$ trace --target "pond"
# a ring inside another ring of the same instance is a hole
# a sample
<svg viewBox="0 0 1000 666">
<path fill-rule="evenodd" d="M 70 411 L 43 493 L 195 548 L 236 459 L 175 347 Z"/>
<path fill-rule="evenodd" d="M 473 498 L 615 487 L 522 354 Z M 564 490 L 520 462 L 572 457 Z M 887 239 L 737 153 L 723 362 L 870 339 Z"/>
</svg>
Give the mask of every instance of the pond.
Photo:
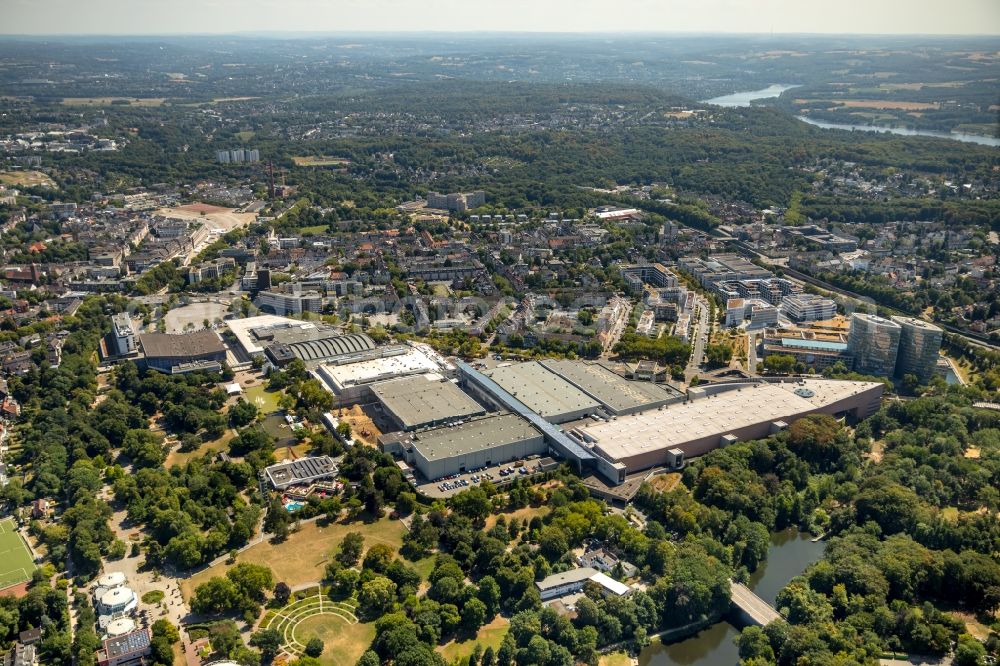
<svg viewBox="0 0 1000 666">
<path fill-rule="evenodd" d="M 687 666 L 693 664 L 702 664 L 714 666 L 738 666 L 739 656 L 735 640 L 740 630 L 728 621 L 721 621 L 704 629 L 691 637 L 667 644 L 654 643 L 642 651 L 639 657 L 639 666 Z M 812 542 L 812 535 L 791 528 L 772 534 L 767 560 L 751 576 L 747 586 L 765 601 L 773 605 L 780 590 L 810 565 L 822 558 L 824 542 Z"/>
</svg>

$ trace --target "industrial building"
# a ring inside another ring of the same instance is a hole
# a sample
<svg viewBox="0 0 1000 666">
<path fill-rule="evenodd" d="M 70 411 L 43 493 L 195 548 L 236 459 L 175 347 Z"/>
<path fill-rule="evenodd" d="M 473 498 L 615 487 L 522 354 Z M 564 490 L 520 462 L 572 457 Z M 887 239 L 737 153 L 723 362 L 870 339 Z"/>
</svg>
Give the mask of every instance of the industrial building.
<svg viewBox="0 0 1000 666">
<path fill-rule="evenodd" d="M 656 408 L 684 400 L 684 394 L 670 386 L 642 381 L 629 380 L 613 372 L 601 364 L 562 360 L 542 360 L 540 365 L 562 378 L 599 403 L 608 415 L 623 415 Z"/>
<path fill-rule="evenodd" d="M 484 373 L 461 361 L 456 362 L 461 389 L 435 375 L 429 359 L 415 364 L 407 379 L 384 380 L 394 369 L 383 362 L 399 362 L 399 356 L 341 366 L 321 366 L 320 373 L 347 396 L 360 387 L 370 392 L 402 431 L 380 436 L 381 449 L 404 459 L 428 480 L 552 452 L 574 464 L 581 473 L 595 472 L 613 486 L 625 483 L 628 475 L 654 467 L 681 468 L 686 459 L 737 441 L 766 437 L 807 414 L 822 413 L 855 419 L 866 418 L 878 409 L 883 388 L 881 383 L 812 379 L 781 383 L 754 381 L 711 385 L 689 389 L 687 395 L 669 386 L 627 379 L 603 364 L 549 359 L 500 368 Z"/>
<path fill-rule="evenodd" d="M 891 377 L 895 371 L 901 333 L 901 325 L 895 322 L 872 314 L 856 313 L 852 315 L 850 331 L 848 339 L 848 350 L 853 359 L 855 371 L 874 376 Z"/>
<path fill-rule="evenodd" d="M 596 412 L 601 406 L 598 402 L 536 361 L 495 368 L 484 373 L 533 411 L 551 423 L 562 423 L 579 419 Z"/>
<path fill-rule="evenodd" d="M 299 328 L 307 325 L 316 326 L 302 321 L 274 315 L 261 315 L 247 318 L 226 320 L 226 325 L 236 340 L 238 350 L 248 359 L 264 356 L 264 348 L 274 341 L 274 331 L 286 328 Z"/>
<path fill-rule="evenodd" d="M 455 377 L 455 367 L 427 345 L 420 344 L 406 345 L 387 345 L 377 347 L 359 361 L 352 358 L 345 362 L 332 362 L 320 364 L 315 371 L 316 377 L 345 405 L 373 400 L 372 386 L 376 383 L 396 378 L 429 373 L 435 373 L 447 378 Z"/>
<path fill-rule="evenodd" d="M 430 373 L 381 382 L 372 386 L 372 392 L 386 414 L 390 417 L 400 430 L 409 431 L 459 421 L 486 414 L 485 408 L 462 391 L 452 382 L 436 374 Z"/>
<path fill-rule="evenodd" d="M 417 468 L 426 479 L 432 480 L 473 469 L 522 459 L 532 455 L 544 454 L 548 448 L 542 434 L 525 420 L 514 414 L 502 413 L 477 418 L 458 424 L 407 434 L 384 447 L 388 453 L 401 453 L 406 460 Z"/>
<path fill-rule="evenodd" d="M 193 332 L 180 334 L 147 333 L 138 335 L 143 353 L 142 363 L 148 368 L 171 374 L 178 374 L 199 371 L 219 372 L 226 357 L 225 347 L 219 336 L 211 328 Z"/>
<path fill-rule="evenodd" d="M 605 422 L 583 425 L 572 430 L 571 434 L 602 458 L 623 465 L 627 474 L 657 466 L 676 467 L 684 458 L 702 455 L 713 449 L 738 441 L 763 438 L 781 429 L 798 418 L 815 413 L 866 418 L 878 409 L 884 385 L 880 383 L 809 379 L 791 383 L 756 383 L 711 385 L 690 389 L 688 400 Z"/>
<path fill-rule="evenodd" d="M 315 482 L 335 479 L 338 473 L 338 468 L 331 456 L 317 456 L 303 458 L 266 467 L 264 473 L 272 487 L 276 490 L 284 490 L 295 485 L 308 485 Z"/>
<path fill-rule="evenodd" d="M 901 377 L 907 374 L 915 375 L 922 381 L 926 381 L 935 375 L 936 367 L 943 338 L 943 330 L 934 325 L 916 318 L 899 316 L 892 316 L 892 321 L 900 326 L 899 348 L 896 361 L 895 376 Z"/>
<path fill-rule="evenodd" d="M 297 359 L 307 364 L 337 361 L 343 361 L 349 358 L 360 358 L 377 348 L 376 343 L 365 334 L 354 334 L 344 335 L 332 329 L 321 331 L 316 335 L 309 334 L 318 330 L 314 326 L 313 331 L 300 330 L 293 335 L 279 334 L 273 336 L 277 341 L 265 347 L 265 355 L 268 361 L 277 367 L 281 367 Z"/>
</svg>

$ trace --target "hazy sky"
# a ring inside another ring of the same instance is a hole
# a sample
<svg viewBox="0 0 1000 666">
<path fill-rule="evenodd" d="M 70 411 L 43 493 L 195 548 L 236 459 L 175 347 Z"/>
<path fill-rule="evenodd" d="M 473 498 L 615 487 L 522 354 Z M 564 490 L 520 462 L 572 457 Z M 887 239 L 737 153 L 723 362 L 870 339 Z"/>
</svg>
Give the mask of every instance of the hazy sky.
<svg viewBox="0 0 1000 666">
<path fill-rule="evenodd" d="M 114 34 L 217 33 L 248 31 L 491 31 L 602 32 L 637 31 L 861 33 L 1000 34 L 1000 0 L 0 0 L 0 34 L 46 34 L 69 33 Z"/>
</svg>

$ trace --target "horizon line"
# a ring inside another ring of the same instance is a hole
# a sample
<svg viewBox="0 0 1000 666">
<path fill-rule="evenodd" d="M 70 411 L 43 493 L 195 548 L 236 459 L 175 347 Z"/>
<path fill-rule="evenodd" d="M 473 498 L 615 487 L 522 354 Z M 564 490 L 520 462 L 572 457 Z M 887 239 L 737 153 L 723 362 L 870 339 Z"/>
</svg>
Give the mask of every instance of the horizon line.
<svg viewBox="0 0 1000 666">
<path fill-rule="evenodd" d="M 1000 33 L 978 33 L 968 32 L 940 33 L 918 32 L 824 32 L 790 31 L 660 30 L 529 30 L 470 30 L 456 29 L 412 30 L 392 30 L 364 29 L 328 31 L 324 30 L 280 30 L 257 29 L 226 32 L 220 31 L 161 32 L 58 32 L 0 33 L 0 39 L 22 38 L 133 38 L 178 37 L 258 37 L 267 36 L 282 37 L 295 36 L 309 38 L 344 36 L 430 36 L 437 35 L 460 36 L 464 35 L 531 36 L 698 36 L 747 37 L 908 37 L 935 38 L 1000 38 Z"/>
</svg>

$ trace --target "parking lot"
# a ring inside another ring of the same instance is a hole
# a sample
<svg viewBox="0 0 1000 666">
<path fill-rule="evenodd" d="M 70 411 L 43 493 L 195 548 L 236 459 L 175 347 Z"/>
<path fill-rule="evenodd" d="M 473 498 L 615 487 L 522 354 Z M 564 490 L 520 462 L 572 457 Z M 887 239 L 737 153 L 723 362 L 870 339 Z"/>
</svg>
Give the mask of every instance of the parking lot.
<svg viewBox="0 0 1000 666">
<path fill-rule="evenodd" d="M 544 458 L 536 456 L 524 459 L 469 471 L 435 480 L 418 483 L 417 490 L 429 498 L 446 498 L 465 490 L 479 485 L 488 480 L 497 486 L 509 483 L 518 478 L 529 478 L 543 472 L 541 462 Z"/>
</svg>

